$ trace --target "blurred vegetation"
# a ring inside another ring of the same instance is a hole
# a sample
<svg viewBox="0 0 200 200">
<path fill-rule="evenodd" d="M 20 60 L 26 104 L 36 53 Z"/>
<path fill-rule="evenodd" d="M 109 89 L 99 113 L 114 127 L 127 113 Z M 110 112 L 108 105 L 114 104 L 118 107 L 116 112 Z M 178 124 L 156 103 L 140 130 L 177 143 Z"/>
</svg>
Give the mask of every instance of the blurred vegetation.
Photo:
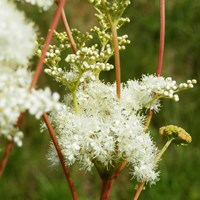
<svg viewBox="0 0 200 200">
<path fill-rule="evenodd" d="M 161 112 L 154 115 L 151 127 L 154 139 L 162 146 L 162 142 L 158 137 L 158 127 L 169 124 L 175 124 L 184 128 L 193 136 L 193 142 L 187 147 L 179 147 L 171 146 L 164 156 L 160 164 L 160 181 L 151 187 L 147 186 L 145 191 L 142 192 L 140 200 L 200 200 L 200 148 L 199 144 L 200 138 L 199 130 L 200 118 L 200 102 L 199 87 L 197 83 L 194 89 L 181 93 L 179 103 L 168 100 L 163 101 L 163 108 Z M 6 169 L 0 181 L 0 199 L 5 200 L 39 200 L 72 199 L 68 187 L 60 166 L 56 169 L 50 167 L 50 163 L 46 160 L 46 155 L 49 143 L 49 137 L 48 133 L 40 133 L 40 123 L 28 115 L 24 118 L 23 129 L 25 133 L 24 146 L 21 148 L 15 147 L 12 153 Z M 196 78 L 200 83 L 200 0 L 184 0 L 178 1 L 168 0 L 166 3 L 166 43 L 163 75 L 172 77 L 180 82 L 189 79 Z M 138 78 L 144 73 L 155 73 L 157 63 L 157 59 L 159 39 L 159 6 L 158 1 L 152 1 L 143 0 L 139 1 L 134 1 L 124 15 L 130 16 L 131 22 L 121 31 L 128 34 L 132 43 L 121 53 L 122 73 L 122 80 L 125 81 L 129 79 Z M 83 31 L 87 30 L 94 25 L 96 21 L 93 15 L 93 10 L 86 1 L 77 0 L 73 2 L 69 0 L 66 6 L 66 11 L 71 27 L 77 27 Z M 79 196 L 79 200 L 91 200 L 98 199 L 100 182 L 95 171 L 90 174 L 86 174 L 75 167 L 70 168 Z M 135 181 L 130 179 L 128 170 L 124 170 L 115 183 L 111 197 L 112 200 L 125 200 L 132 199 L 135 191 L 134 188 Z M 52 19 L 55 8 L 45 13 L 40 13 L 37 9 L 27 5 L 19 6 L 25 8 L 27 15 L 38 24 L 38 29 L 42 31 L 42 36 L 46 35 L 51 18 Z M 44 74 L 40 81 L 40 85 L 45 85 L 50 84 L 53 89 L 65 92 Z M 105 73 L 101 76 L 107 81 L 114 81 L 114 72 L 110 73 Z M 63 30 L 61 22 L 58 30 Z M 3 147 L 0 153 L 1 157 L 3 153 Z"/>
</svg>

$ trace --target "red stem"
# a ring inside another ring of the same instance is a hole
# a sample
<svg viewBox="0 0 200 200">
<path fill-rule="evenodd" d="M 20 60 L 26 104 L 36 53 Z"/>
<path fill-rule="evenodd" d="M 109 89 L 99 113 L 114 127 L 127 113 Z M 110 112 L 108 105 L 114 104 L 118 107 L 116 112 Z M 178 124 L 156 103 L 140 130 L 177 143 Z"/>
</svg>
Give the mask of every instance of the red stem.
<svg viewBox="0 0 200 200">
<path fill-rule="evenodd" d="M 121 94 L 121 73 L 120 60 L 119 47 L 117 35 L 117 29 L 116 25 L 112 22 L 111 21 L 111 26 L 113 39 L 114 51 L 115 64 L 116 80 L 116 90 L 117 96 L 120 100 Z"/>
<path fill-rule="evenodd" d="M 0 164 L 0 178 L 1 176 L 2 175 L 8 160 L 11 152 L 14 145 L 14 142 L 12 141 L 8 141 L 6 145 L 5 152 L 3 156 L 3 158 Z"/>
<path fill-rule="evenodd" d="M 133 200 L 137 200 L 139 197 L 141 192 L 142 192 L 145 182 L 146 181 L 144 181 L 139 184 L 141 185 L 139 185 L 135 195 L 133 199 Z"/>
<path fill-rule="evenodd" d="M 50 30 L 46 38 L 44 48 L 43 48 L 41 57 L 37 65 L 36 70 L 29 88 L 31 90 L 37 83 L 39 77 L 41 73 L 43 66 L 43 62 L 46 56 L 46 53 L 48 50 L 49 45 L 52 39 L 54 29 L 55 29 L 57 25 L 65 3 L 65 0 L 60 0 L 59 3 L 58 7 L 55 14 L 51 24 L 50 26 Z M 13 142 L 9 141 L 6 146 L 5 148 L 5 152 L 2 160 L 0 164 L 0 176 L 1 176 L 6 166 L 8 160 L 10 156 L 11 151 L 14 144 Z M 18 119 L 17 125 L 15 126 L 19 128 L 21 125 L 23 117 L 23 114 L 21 113 Z"/>
<path fill-rule="evenodd" d="M 77 50 L 76 44 L 72 35 L 68 22 L 66 18 L 66 16 L 64 10 L 62 12 L 62 16 L 61 14 L 62 19 L 66 32 L 67 35 L 70 43 L 71 45 L 72 50 L 74 54 L 78 51 Z"/>
<path fill-rule="evenodd" d="M 30 86 L 30 90 L 34 87 L 35 87 L 38 81 L 40 75 L 43 68 L 43 64 L 46 57 L 46 54 L 47 52 L 52 39 L 54 31 L 56 28 L 59 21 L 60 17 L 62 13 L 62 10 L 65 4 L 65 0 L 60 0 L 55 14 L 51 23 L 50 28 L 50 29 L 44 43 L 44 47 L 43 47 L 41 56 L 37 65 L 36 70 L 34 75 Z"/>
<path fill-rule="evenodd" d="M 162 72 L 163 62 L 164 53 L 165 37 L 165 0 L 160 0 L 160 40 L 159 47 L 158 64 L 156 74 L 156 76 L 160 76 Z M 144 181 L 140 183 L 133 199 L 133 200 L 137 200 L 139 197 L 141 192 L 142 192 L 145 182 L 146 181 Z M 151 120 L 152 115 L 152 111 L 149 111 L 148 114 L 148 116 Z"/>
<path fill-rule="evenodd" d="M 102 187 L 100 200 L 107 200 L 109 199 L 112 187 L 112 186 L 114 182 L 117 178 L 121 172 L 127 164 L 127 161 L 124 161 L 117 170 L 114 174 L 110 179 L 104 179 L 102 183 Z"/>
<path fill-rule="evenodd" d="M 8 141 L 6 145 L 4 154 L 2 160 L 0 164 L 0 177 L 1 177 L 3 173 L 8 161 L 12 150 L 14 145 L 14 142 L 12 141 Z M 24 115 L 24 113 L 21 113 L 19 117 L 18 116 L 18 120 L 16 126 L 16 127 L 20 127 L 22 123 Z"/>
<path fill-rule="evenodd" d="M 158 63 L 156 75 L 159 76 L 160 76 L 162 72 L 163 62 L 164 53 L 165 37 L 165 0 L 160 0 L 160 39 L 159 50 Z"/>
<path fill-rule="evenodd" d="M 60 147 L 58 143 L 58 140 L 57 140 L 55 132 L 48 117 L 46 113 L 43 114 L 43 119 L 46 124 L 47 127 L 50 134 L 51 138 L 53 142 L 57 152 L 63 169 L 71 191 L 72 196 L 74 200 L 78 200 L 78 199 L 75 188 L 73 184 L 72 179 L 70 175 L 69 169 L 68 168 L 65 164 L 64 157 L 61 151 Z"/>
</svg>

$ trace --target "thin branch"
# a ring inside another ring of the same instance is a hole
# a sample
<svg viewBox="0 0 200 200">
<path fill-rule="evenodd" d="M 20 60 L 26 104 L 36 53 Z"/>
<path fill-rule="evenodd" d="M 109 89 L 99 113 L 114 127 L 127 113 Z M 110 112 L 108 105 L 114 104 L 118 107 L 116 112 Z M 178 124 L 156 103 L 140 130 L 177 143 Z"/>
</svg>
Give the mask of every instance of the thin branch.
<svg viewBox="0 0 200 200">
<path fill-rule="evenodd" d="M 139 184 L 141 185 L 139 185 L 135 195 L 133 199 L 133 200 L 137 200 L 139 197 L 141 192 L 142 192 L 145 182 L 146 181 L 144 181 Z"/>
<path fill-rule="evenodd" d="M 117 35 L 117 28 L 115 23 L 111 22 L 111 26 L 113 39 L 114 51 L 115 63 L 116 79 L 116 90 L 117 96 L 120 100 L 121 94 L 121 73 L 120 60 L 119 47 Z"/>
<path fill-rule="evenodd" d="M 60 17 L 62 13 L 63 8 L 65 4 L 65 0 L 60 0 L 55 14 L 51 23 L 50 28 L 50 29 L 44 43 L 44 46 L 42 50 L 41 56 L 37 65 L 36 70 L 34 75 L 30 86 L 30 90 L 34 87 L 35 87 L 38 81 L 40 75 L 43 68 L 43 64 L 46 57 L 46 54 L 49 48 L 49 45 L 52 39 L 54 31 L 56 28 L 59 21 Z"/>
<path fill-rule="evenodd" d="M 14 142 L 12 141 L 8 141 L 6 145 L 4 154 L 2 160 L 0 164 L 0 177 L 1 177 L 3 173 L 8 161 L 12 150 L 14 145 Z M 18 116 L 18 120 L 16 126 L 17 127 L 19 128 L 21 125 L 23 120 L 24 114 L 25 113 L 21 113 L 19 117 Z"/>
<path fill-rule="evenodd" d="M 30 90 L 34 87 L 36 86 L 38 80 L 40 75 L 43 68 L 43 62 L 46 56 L 46 53 L 48 50 L 49 45 L 52 39 L 53 33 L 53 32 L 57 26 L 60 17 L 65 3 L 65 0 L 60 0 L 59 3 L 58 7 L 52 21 L 50 26 L 50 30 L 46 38 L 44 48 L 43 48 L 41 57 L 37 65 L 36 70 L 29 88 Z M 5 148 L 5 152 L 2 160 L 0 164 L 0 176 L 2 175 L 7 163 L 10 156 L 10 154 L 14 144 L 14 142 L 10 141 L 9 141 L 6 146 Z M 16 127 L 20 128 L 23 118 L 23 113 L 21 113 L 18 119 L 18 121 L 16 125 Z"/>
<path fill-rule="evenodd" d="M 159 76 L 160 76 L 162 72 L 163 62 L 164 53 L 165 37 L 165 0 L 160 0 L 160 39 L 159 50 L 158 63 L 156 75 Z"/>
<path fill-rule="evenodd" d="M 8 160 L 11 152 L 14 145 L 14 142 L 13 141 L 9 141 L 6 145 L 5 152 L 2 160 L 0 164 L 0 178 L 1 176 L 2 175 Z"/>
<path fill-rule="evenodd" d="M 164 51 L 165 39 L 165 0 L 160 0 L 160 40 L 159 47 L 158 64 L 156 74 L 156 76 L 160 76 L 162 72 L 163 64 Z M 133 200 L 137 200 L 139 197 L 139 196 L 143 189 L 145 182 L 146 181 L 144 181 L 139 184 L 139 185 L 135 195 L 133 199 Z M 149 111 L 147 119 L 149 119 L 148 126 L 152 117 L 152 111 Z"/>
<path fill-rule="evenodd" d="M 68 22 L 66 18 L 66 16 L 63 8 L 62 12 L 62 16 L 61 14 L 62 19 L 65 29 L 67 35 L 70 43 L 71 44 L 71 48 L 72 48 L 74 55 L 77 51 L 77 49 L 76 44 L 72 35 Z"/>
<path fill-rule="evenodd" d="M 113 176 L 109 179 L 107 179 L 103 180 L 102 185 L 101 195 L 100 200 L 107 200 L 109 199 L 112 187 L 112 186 L 114 182 L 117 178 L 123 169 L 124 169 L 128 162 L 127 161 L 123 161 L 120 166 L 116 171 Z"/>
<path fill-rule="evenodd" d="M 53 142 L 59 157 L 61 164 L 67 180 L 68 182 L 69 187 L 71 191 L 72 196 L 74 200 L 78 200 L 78 199 L 75 188 L 73 184 L 72 179 L 70 175 L 69 169 L 68 168 L 65 164 L 64 157 L 62 153 L 56 137 L 56 135 L 49 119 L 46 113 L 43 114 L 43 119 L 46 124 L 47 127 L 50 134 L 51 138 Z"/>
</svg>

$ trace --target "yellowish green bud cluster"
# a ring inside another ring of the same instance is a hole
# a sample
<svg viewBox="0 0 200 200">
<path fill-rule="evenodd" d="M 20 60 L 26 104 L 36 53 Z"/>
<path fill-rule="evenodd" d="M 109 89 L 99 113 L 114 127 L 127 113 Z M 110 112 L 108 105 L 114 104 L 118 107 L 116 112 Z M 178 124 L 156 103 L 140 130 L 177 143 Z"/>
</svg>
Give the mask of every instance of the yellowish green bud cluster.
<svg viewBox="0 0 200 200">
<path fill-rule="evenodd" d="M 182 145 L 186 144 L 191 143 L 192 139 L 192 138 L 189 133 L 186 132 L 183 128 L 173 125 L 167 125 L 169 126 L 164 126 L 159 129 L 159 135 L 160 133 L 161 137 L 166 138 L 169 140 L 173 139 L 174 142 L 178 145 Z"/>
</svg>

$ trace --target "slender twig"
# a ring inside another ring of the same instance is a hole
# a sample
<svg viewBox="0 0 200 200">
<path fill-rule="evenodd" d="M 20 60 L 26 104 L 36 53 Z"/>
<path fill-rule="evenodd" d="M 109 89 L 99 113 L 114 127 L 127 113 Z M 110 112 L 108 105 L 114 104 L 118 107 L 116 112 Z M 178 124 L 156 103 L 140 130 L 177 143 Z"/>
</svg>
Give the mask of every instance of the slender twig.
<svg viewBox="0 0 200 200">
<path fill-rule="evenodd" d="M 162 72 L 163 64 L 164 51 L 165 39 L 165 0 L 160 0 L 160 37 L 159 48 L 158 63 L 157 67 L 156 76 L 160 76 Z M 133 199 L 133 200 L 137 200 L 139 197 L 139 196 L 143 189 L 145 182 L 146 181 L 144 181 L 140 183 Z M 149 110 L 149 111 L 147 119 L 150 119 L 151 121 L 152 115 L 152 111 Z M 149 120 L 148 124 L 148 126 L 150 122 Z"/>
<path fill-rule="evenodd" d="M 115 64 L 116 80 L 116 90 L 117 96 L 120 100 L 121 94 L 121 76 L 120 59 L 119 48 L 117 34 L 117 28 L 115 23 L 111 22 L 111 27 L 113 39 L 114 50 Z"/>
<path fill-rule="evenodd" d="M 69 187 L 74 200 L 78 200 L 78 199 L 75 188 L 73 184 L 72 179 L 70 175 L 69 169 L 68 168 L 65 164 L 64 157 L 62 153 L 56 137 L 56 135 L 49 119 L 46 113 L 43 114 L 43 119 L 46 124 L 47 127 L 50 134 L 51 138 L 53 142 L 57 152 L 63 169 L 68 182 Z"/>
<path fill-rule="evenodd" d="M 65 29 L 67 35 L 70 43 L 71 44 L 71 48 L 72 48 L 74 55 L 77 51 L 77 49 L 76 44 L 72 35 L 68 22 L 66 18 L 66 16 L 63 8 L 62 12 L 62 16 L 61 14 L 62 19 Z"/>
<path fill-rule="evenodd" d="M 152 118 L 153 112 L 150 108 L 148 111 L 146 120 L 144 130 L 146 133 L 148 129 Z"/>
<path fill-rule="evenodd" d="M 36 86 L 37 82 L 43 68 L 43 62 L 46 56 L 46 53 L 48 50 L 49 45 L 52 39 L 54 29 L 55 29 L 57 25 L 63 9 L 65 2 L 65 0 L 60 0 L 59 3 L 58 7 L 55 14 L 50 26 L 50 30 L 46 38 L 44 48 L 43 48 L 41 57 L 37 65 L 36 70 L 29 88 L 30 90 L 34 87 Z M 2 160 L 0 164 L 0 176 L 1 176 L 3 172 L 5 167 L 10 156 L 11 151 L 14 144 L 13 142 L 9 141 L 6 146 L 5 148 L 5 152 Z M 23 116 L 23 114 L 20 114 L 16 127 L 20 127 L 22 122 Z"/>
<path fill-rule="evenodd" d="M 59 21 L 60 17 L 62 13 L 62 10 L 65 4 L 65 0 L 60 0 L 55 14 L 51 23 L 49 31 L 47 36 L 45 40 L 41 55 L 41 56 L 37 65 L 36 70 L 31 83 L 30 88 L 31 89 L 36 86 L 38 80 L 40 75 L 43 68 L 43 64 L 46 56 L 46 52 L 48 51 L 49 45 L 52 39 L 54 31 L 56 28 Z"/>
<path fill-rule="evenodd" d="M 141 192 L 142 192 L 145 182 L 146 181 L 144 181 L 140 183 L 133 199 L 133 200 L 137 200 L 139 197 Z"/>
<path fill-rule="evenodd" d="M 158 62 L 156 75 L 159 76 L 161 75 L 163 64 L 164 51 L 165 39 L 165 0 L 160 0 L 160 38 L 159 51 Z"/>
<path fill-rule="evenodd" d="M 6 145 L 5 152 L 3 156 L 3 158 L 0 164 L 0 178 L 1 176 L 2 175 L 8 160 L 11 152 L 14 145 L 14 142 L 13 141 L 9 141 Z"/>
<path fill-rule="evenodd" d="M 10 156 L 12 150 L 14 145 L 14 142 L 12 141 L 8 141 L 6 145 L 4 154 L 2 160 L 0 164 L 0 177 L 1 177 L 6 166 Z M 24 113 L 21 113 L 19 117 L 18 116 L 18 120 L 16 126 L 16 127 L 20 127 L 22 123 L 24 115 Z"/>
<path fill-rule="evenodd" d="M 112 186 L 114 182 L 117 178 L 123 169 L 124 169 L 128 162 L 126 160 L 122 162 L 120 166 L 116 171 L 113 176 L 109 179 L 107 179 L 103 180 L 102 184 L 101 195 L 100 200 L 107 200 L 109 199 L 112 187 Z"/>
<path fill-rule="evenodd" d="M 158 162 L 167 149 L 174 139 L 173 137 L 172 139 L 168 140 L 161 150 L 156 157 L 154 161 L 155 164 Z M 139 197 L 141 192 L 142 192 L 145 182 L 145 180 L 141 182 L 138 187 L 134 197 L 133 200 L 137 200 Z"/>
</svg>

